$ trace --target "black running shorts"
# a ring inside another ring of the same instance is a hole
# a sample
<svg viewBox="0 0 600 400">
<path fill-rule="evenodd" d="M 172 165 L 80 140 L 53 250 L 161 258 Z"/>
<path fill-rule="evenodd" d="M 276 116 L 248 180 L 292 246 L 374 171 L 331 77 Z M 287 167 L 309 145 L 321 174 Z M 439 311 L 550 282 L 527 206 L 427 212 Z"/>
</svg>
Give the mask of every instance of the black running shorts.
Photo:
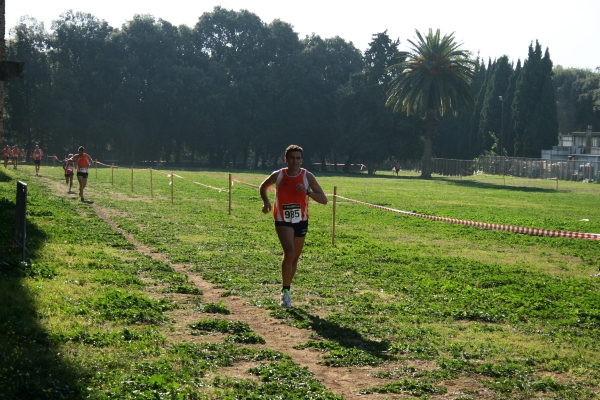
<svg viewBox="0 0 600 400">
<path fill-rule="evenodd" d="M 306 234 L 308 230 L 308 220 L 304 221 L 302 221 L 298 223 L 293 223 L 282 221 L 275 221 L 275 226 L 285 226 L 290 227 L 294 229 L 294 236 L 297 237 L 305 237 Z"/>
</svg>

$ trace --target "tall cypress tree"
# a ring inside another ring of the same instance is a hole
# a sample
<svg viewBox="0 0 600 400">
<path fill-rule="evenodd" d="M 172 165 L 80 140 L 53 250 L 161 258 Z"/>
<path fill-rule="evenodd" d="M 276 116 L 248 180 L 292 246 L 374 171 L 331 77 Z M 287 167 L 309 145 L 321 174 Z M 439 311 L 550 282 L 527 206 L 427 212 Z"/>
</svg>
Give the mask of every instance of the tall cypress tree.
<svg viewBox="0 0 600 400">
<path fill-rule="evenodd" d="M 517 83 L 513 105 L 515 120 L 514 126 L 517 139 L 516 148 L 516 155 L 526 157 L 540 157 L 540 153 L 543 148 L 550 148 L 556 141 L 558 133 L 558 121 L 556 111 L 556 102 L 552 82 L 552 63 L 547 49 L 543 58 L 540 44 L 537 40 L 535 49 L 530 45 L 528 58 L 525 62 Z"/>
<path fill-rule="evenodd" d="M 480 68 L 476 73 L 476 83 L 473 88 L 474 93 L 477 93 L 475 100 L 474 112 L 471 115 L 469 130 L 469 150 L 470 158 L 476 157 L 477 155 L 481 154 L 482 150 L 481 142 L 478 134 L 479 132 L 479 122 L 484 99 L 490 77 L 490 70 L 492 67 L 491 60 L 488 61 L 488 66 L 486 70 L 482 59 L 482 62 Z"/>
<path fill-rule="evenodd" d="M 514 156 L 515 154 L 516 135 L 514 127 L 514 117 L 512 105 L 514 100 L 517 82 L 522 70 L 520 58 L 519 59 L 514 71 L 510 77 L 508 85 L 502 106 L 503 106 L 503 111 L 504 143 L 504 147 L 508 156 Z"/>
<path fill-rule="evenodd" d="M 557 143 L 558 131 L 558 118 L 556 101 L 552 78 L 552 62 L 547 48 L 544 57 L 541 61 L 540 66 L 540 71 L 543 79 L 540 97 L 535 106 L 530 123 L 526 128 L 523 137 L 523 155 L 527 157 L 540 157 L 540 153 L 542 149 L 549 149 Z"/>
<path fill-rule="evenodd" d="M 488 82 L 480 116 L 479 132 L 480 143 L 483 151 L 490 150 L 494 143 L 492 133 L 500 142 L 502 131 L 502 101 L 500 101 L 499 96 L 505 96 L 511 74 L 513 73 L 512 67 L 509 62 L 507 56 L 501 56 L 493 65 L 489 72 L 490 76 Z M 497 149 L 496 153 L 501 153 Z"/>
</svg>

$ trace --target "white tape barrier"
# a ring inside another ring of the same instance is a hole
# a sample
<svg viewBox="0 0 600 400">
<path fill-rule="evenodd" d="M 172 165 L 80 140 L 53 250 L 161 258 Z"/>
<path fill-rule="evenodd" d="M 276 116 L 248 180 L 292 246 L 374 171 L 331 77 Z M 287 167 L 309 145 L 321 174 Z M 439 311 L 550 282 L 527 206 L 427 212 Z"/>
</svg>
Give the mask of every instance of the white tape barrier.
<svg viewBox="0 0 600 400">
<path fill-rule="evenodd" d="M 600 240 L 600 234 L 551 230 L 519 227 L 507 225 L 484 223 L 458 219 L 434 216 L 393 209 L 391 208 L 372 204 L 336 195 L 336 197 L 348 201 L 405 215 L 418 217 L 432 220 L 452 223 L 461 225 L 478 227 L 479 228 L 506 231 L 537 236 L 563 237 L 596 240 Z"/>
</svg>

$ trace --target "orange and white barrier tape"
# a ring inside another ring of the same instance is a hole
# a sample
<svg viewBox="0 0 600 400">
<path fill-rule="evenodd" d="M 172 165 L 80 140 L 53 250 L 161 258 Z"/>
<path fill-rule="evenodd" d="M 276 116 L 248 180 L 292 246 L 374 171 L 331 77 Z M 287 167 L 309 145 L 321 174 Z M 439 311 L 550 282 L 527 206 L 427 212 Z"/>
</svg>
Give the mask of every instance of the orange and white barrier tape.
<svg viewBox="0 0 600 400">
<path fill-rule="evenodd" d="M 191 181 L 192 183 L 203 186 L 204 187 L 217 190 L 220 192 L 230 192 L 226 189 L 223 189 L 219 188 L 209 185 L 204 184 L 199 182 L 193 181 Z"/>
<path fill-rule="evenodd" d="M 226 189 L 218 188 L 213 186 L 194 181 L 188 179 L 174 173 L 170 174 L 166 174 L 167 177 L 171 177 L 171 175 L 178 178 L 185 180 L 204 187 L 216 190 L 220 192 L 230 192 Z M 170 181 L 169 184 L 171 184 Z"/>
<path fill-rule="evenodd" d="M 399 210 L 394 209 L 387 207 L 372 204 L 336 195 L 336 197 L 348 201 L 405 215 L 418 217 L 432 220 L 452 223 L 461 225 L 479 227 L 477 228 L 499 230 L 536 236 L 545 236 L 556 237 L 577 238 L 595 240 L 600 240 L 600 234 L 563 231 L 529 228 L 506 225 L 486 223 L 450 218 L 434 216 Z"/>
<path fill-rule="evenodd" d="M 241 181 L 234 178 L 233 177 L 232 182 L 237 182 L 244 185 L 258 189 L 261 186 L 253 184 Z M 275 188 L 270 187 L 269 189 L 268 187 L 268 191 L 276 191 Z M 233 183 L 232 184 L 233 186 Z"/>
<path fill-rule="evenodd" d="M 119 166 L 113 165 L 108 165 L 96 160 L 95 163 L 101 165 L 108 167 L 116 168 L 120 168 Z"/>
</svg>

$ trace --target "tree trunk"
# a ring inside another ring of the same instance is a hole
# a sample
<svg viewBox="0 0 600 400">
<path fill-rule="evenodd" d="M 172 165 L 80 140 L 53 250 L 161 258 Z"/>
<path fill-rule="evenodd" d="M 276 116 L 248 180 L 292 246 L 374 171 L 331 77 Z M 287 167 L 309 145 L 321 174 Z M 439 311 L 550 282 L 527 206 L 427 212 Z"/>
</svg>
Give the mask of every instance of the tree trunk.
<svg viewBox="0 0 600 400">
<path fill-rule="evenodd" d="M 348 174 L 350 173 L 350 170 L 352 162 L 353 162 L 353 158 L 351 157 L 349 157 L 346 161 L 344 166 L 343 169 L 343 173 Z"/>
<path fill-rule="evenodd" d="M 258 165 L 261 154 L 262 153 L 258 150 L 256 150 L 254 154 L 254 170 L 258 170 Z"/>
<path fill-rule="evenodd" d="M 175 165 L 177 166 L 181 166 L 181 146 L 182 148 L 181 140 L 181 136 L 179 136 L 177 140 L 176 138 L 175 145 Z"/>
<path fill-rule="evenodd" d="M 421 179 L 431 179 L 431 175 L 432 147 L 433 136 L 435 129 L 435 109 L 431 108 L 427 109 L 426 122 L 426 128 L 424 149 L 422 161 L 422 166 Z"/>
<path fill-rule="evenodd" d="M 0 27 L 2 36 L 0 39 L 0 62 L 5 60 L 6 47 L 5 42 L 5 0 L 0 0 Z M 0 80 L 0 144 L 4 143 L 3 142 L 4 136 L 4 82 Z"/>
<path fill-rule="evenodd" d="M 242 151 L 241 169 L 247 170 L 246 169 L 248 168 L 247 163 L 249 150 L 249 146 L 247 144 Z"/>
</svg>

